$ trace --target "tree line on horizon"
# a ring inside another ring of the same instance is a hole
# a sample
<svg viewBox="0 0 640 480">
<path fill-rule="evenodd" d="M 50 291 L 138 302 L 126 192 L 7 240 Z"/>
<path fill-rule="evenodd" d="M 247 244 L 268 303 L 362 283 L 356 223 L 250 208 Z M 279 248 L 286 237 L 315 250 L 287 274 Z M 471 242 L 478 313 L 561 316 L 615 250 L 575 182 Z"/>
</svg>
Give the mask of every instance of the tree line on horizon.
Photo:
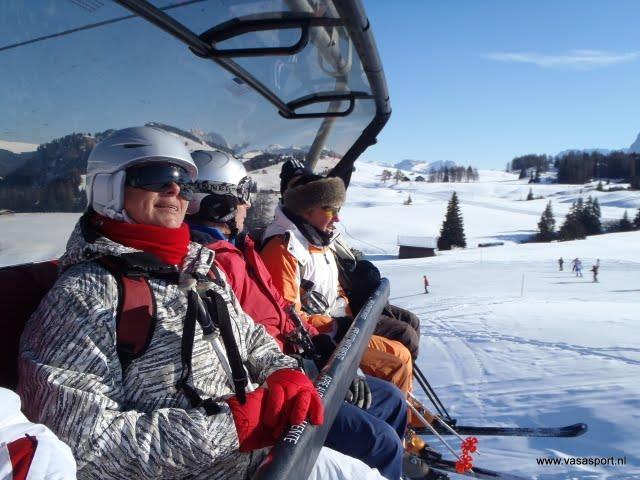
<svg viewBox="0 0 640 480">
<path fill-rule="evenodd" d="M 571 151 L 560 157 L 554 157 L 547 155 L 530 154 L 517 157 L 507 164 L 507 171 L 520 171 L 520 178 L 533 178 L 532 183 L 538 183 L 540 173 L 547 172 L 552 166 L 558 171 L 557 183 L 574 184 L 581 184 L 589 182 L 595 179 L 619 179 L 630 183 L 630 189 L 640 189 L 640 153 L 617 151 L 607 153 Z"/>
<path fill-rule="evenodd" d="M 434 167 L 430 168 L 427 178 L 421 175 L 416 176 L 415 181 L 422 182 L 437 183 L 467 183 L 479 180 L 479 174 L 477 169 L 471 166 L 466 167 L 462 166 L 454 166 L 452 167 L 445 166 L 441 167 Z M 412 180 L 399 169 L 393 172 L 385 168 L 380 175 L 381 181 L 384 183 L 389 180 L 393 179 L 396 184 L 402 181 L 410 181 Z"/>
</svg>

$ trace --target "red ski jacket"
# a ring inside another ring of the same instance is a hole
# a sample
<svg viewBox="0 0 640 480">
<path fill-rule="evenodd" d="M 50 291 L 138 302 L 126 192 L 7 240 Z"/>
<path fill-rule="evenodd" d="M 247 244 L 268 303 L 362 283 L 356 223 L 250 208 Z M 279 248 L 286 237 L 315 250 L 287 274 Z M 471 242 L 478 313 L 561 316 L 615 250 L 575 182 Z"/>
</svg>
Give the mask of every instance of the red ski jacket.
<svg viewBox="0 0 640 480">
<path fill-rule="evenodd" d="M 255 249 L 255 242 L 247 235 L 240 246 L 241 250 L 228 241 L 218 240 L 205 246 L 215 252 L 215 263 L 225 274 L 244 311 L 256 322 L 264 326 L 267 331 L 277 342 L 281 349 L 285 348 L 285 335 L 296 328 L 284 310 L 289 304 L 273 286 L 271 276 L 262 259 Z M 306 326 L 309 332 L 313 336 L 319 332 L 308 323 Z"/>
</svg>

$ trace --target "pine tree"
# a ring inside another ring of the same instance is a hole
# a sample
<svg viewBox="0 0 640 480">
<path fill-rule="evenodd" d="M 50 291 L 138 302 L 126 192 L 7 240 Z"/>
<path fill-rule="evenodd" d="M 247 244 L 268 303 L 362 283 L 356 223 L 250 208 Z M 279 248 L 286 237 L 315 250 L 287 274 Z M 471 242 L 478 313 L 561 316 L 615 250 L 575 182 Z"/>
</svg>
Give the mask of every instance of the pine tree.
<svg viewBox="0 0 640 480">
<path fill-rule="evenodd" d="M 443 182 L 447 183 L 450 181 L 449 178 L 449 170 L 447 166 L 445 166 L 444 169 L 444 175 Z"/>
<path fill-rule="evenodd" d="M 597 185 L 596 190 L 598 191 L 602 191 L 604 190 L 603 187 L 602 181 L 600 180 Z"/>
<path fill-rule="evenodd" d="M 452 196 L 448 204 L 446 216 L 441 229 L 440 236 L 438 240 L 438 250 L 449 250 L 454 246 L 466 248 L 466 241 L 464 232 L 463 221 L 459 206 L 458 198 L 456 192 L 453 192 Z"/>
<path fill-rule="evenodd" d="M 619 223 L 619 230 L 623 232 L 629 231 L 633 230 L 633 226 L 629 218 L 627 210 L 626 209 L 622 218 Z"/>
<path fill-rule="evenodd" d="M 640 229 L 640 208 L 639 208 L 634 220 L 634 224 L 636 229 Z"/>
<path fill-rule="evenodd" d="M 539 222 L 538 223 L 538 232 L 537 237 L 538 241 L 544 242 L 548 242 L 554 239 L 556 235 L 555 232 L 555 219 L 553 214 L 551 201 L 549 201 L 545 209 L 542 214 Z"/>
<path fill-rule="evenodd" d="M 539 169 L 536 169 L 534 179 L 533 178 L 534 183 L 540 183 L 540 174 Z"/>
<path fill-rule="evenodd" d="M 566 215 L 565 220 L 559 231 L 559 236 L 561 240 L 569 240 L 582 239 L 586 237 L 585 229 L 580 218 L 583 205 L 582 199 L 579 199 L 578 202 L 574 202 L 568 214 Z"/>
<path fill-rule="evenodd" d="M 579 218 L 584 228 L 587 235 L 600 234 L 602 229 L 601 222 L 601 213 L 598 200 L 589 196 L 586 204 L 579 213 Z"/>
<path fill-rule="evenodd" d="M 529 192 L 526 198 L 527 201 L 533 200 L 534 198 L 533 191 L 532 193 L 532 188 L 530 188 Z"/>
<path fill-rule="evenodd" d="M 525 167 L 522 167 L 520 171 L 519 178 L 519 179 L 523 179 L 527 177 L 527 173 Z"/>
<path fill-rule="evenodd" d="M 412 199 L 409 193 L 407 200 L 405 200 L 404 205 L 411 205 L 412 203 Z"/>
</svg>

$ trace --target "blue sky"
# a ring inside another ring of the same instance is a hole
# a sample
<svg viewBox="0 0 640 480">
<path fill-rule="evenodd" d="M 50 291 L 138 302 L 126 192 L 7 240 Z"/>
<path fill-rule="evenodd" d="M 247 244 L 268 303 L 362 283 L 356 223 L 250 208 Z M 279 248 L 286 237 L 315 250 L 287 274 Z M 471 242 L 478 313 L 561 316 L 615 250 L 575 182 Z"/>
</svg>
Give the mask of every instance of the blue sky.
<svg viewBox="0 0 640 480">
<path fill-rule="evenodd" d="M 567 148 L 627 148 L 640 132 L 640 38 L 637 34 L 640 2 L 633 0 L 599 1 L 594 0 L 530 1 L 453 1 L 407 0 L 396 2 L 370 0 L 364 2 L 375 34 L 388 82 L 393 113 L 378 142 L 365 153 L 364 159 L 391 162 L 407 158 L 430 161 L 451 160 L 484 168 L 503 168 L 512 157 L 528 153 L 556 153 Z"/>
</svg>

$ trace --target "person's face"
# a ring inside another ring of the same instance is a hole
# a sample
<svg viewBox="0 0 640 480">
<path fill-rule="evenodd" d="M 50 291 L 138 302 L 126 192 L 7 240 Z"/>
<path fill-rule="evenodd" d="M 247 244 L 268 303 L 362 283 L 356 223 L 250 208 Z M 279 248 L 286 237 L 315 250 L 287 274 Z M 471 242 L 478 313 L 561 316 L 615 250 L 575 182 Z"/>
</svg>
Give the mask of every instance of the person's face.
<svg viewBox="0 0 640 480">
<path fill-rule="evenodd" d="M 182 225 L 188 205 L 188 201 L 179 196 L 180 188 L 177 184 L 172 182 L 168 184 L 165 190 L 161 192 L 155 192 L 128 186 L 125 187 L 125 194 L 124 207 L 129 217 L 137 223 L 159 226 L 169 228 L 178 228 Z"/>
<path fill-rule="evenodd" d="M 304 212 L 302 216 L 312 225 L 319 230 L 329 234 L 334 228 L 334 224 L 340 221 L 339 214 L 340 207 L 322 206 L 324 207 L 316 207 L 306 212 Z"/>
<path fill-rule="evenodd" d="M 251 206 L 250 200 L 246 202 L 240 202 L 237 206 L 235 216 L 235 222 L 238 232 L 242 232 L 244 228 L 244 224 L 248 211 Z"/>
</svg>

